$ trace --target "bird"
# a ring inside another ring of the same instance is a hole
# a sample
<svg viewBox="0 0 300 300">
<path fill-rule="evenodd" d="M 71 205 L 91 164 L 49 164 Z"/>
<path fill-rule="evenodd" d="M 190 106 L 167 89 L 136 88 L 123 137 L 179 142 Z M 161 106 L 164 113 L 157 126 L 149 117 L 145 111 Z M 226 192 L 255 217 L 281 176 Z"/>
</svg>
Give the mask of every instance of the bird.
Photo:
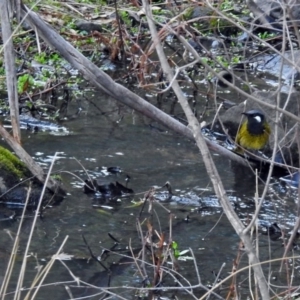
<svg viewBox="0 0 300 300">
<path fill-rule="evenodd" d="M 246 120 L 242 124 L 239 129 L 236 138 L 236 143 L 238 146 L 235 151 L 239 153 L 244 153 L 244 149 L 249 150 L 253 150 L 257 151 L 262 149 L 268 144 L 270 133 L 271 135 L 271 130 L 270 126 L 266 120 L 265 115 L 259 110 L 250 110 L 241 114 L 246 115 Z"/>
</svg>

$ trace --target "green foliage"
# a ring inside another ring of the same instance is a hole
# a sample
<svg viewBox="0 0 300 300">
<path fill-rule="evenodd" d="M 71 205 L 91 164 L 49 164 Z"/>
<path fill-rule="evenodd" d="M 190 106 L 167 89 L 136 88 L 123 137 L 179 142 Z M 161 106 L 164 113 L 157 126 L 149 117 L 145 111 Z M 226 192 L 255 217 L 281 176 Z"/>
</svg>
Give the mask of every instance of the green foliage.
<svg viewBox="0 0 300 300">
<path fill-rule="evenodd" d="M 33 103 L 31 101 L 27 101 L 25 102 L 26 108 L 27 106 L 30 111 L 33 107 Z"/>
<path fill-rule="evenodd" d="M 58 55 L 60 54 L 54 53 L 53 52 L 50 56 L 50 59 L 55 62 L 60 61 L 62 58 Z"/>
<path fill-rule="evenodd" d="M 162 13 L 156 13 L 158 14 L 153 14 L 154 20 L 155 20 L 160 23 L 162 23 L 166 22 L 166 18 L 168 18 Z"/>
<path fill-rule="evenodd" d="M 75 29 L 77 29 L 77 26 L 75 20 L 74 20 L 70 18 L 67 22 L 66 20 L 66 28 Z"/>
<path fill-rule="evenodd" d="M 194 11 L 194 8 L 193 7 L 189 7 L 187 8 L 186 8 L 183 14 L 184 19 L 187 20 L 191 19 Z"/>
<path fill-rule="evenodd" d="M 238 55 L 237 56 L 233 56 L 231 59 L 232 64 L 237 64 L 241 62 L 241 59 L 242 57 Z"/>
<path fill-rule="evenodd" d="M 121 10 L 119 11 L 120 17 L 126 25 L 126 26 L 131 27 L 131 20 L 130 20 L 128 12 L 124 10 Z"/>
<path fill-rule="evenodd" d="M 86 38 L 86 43 L 89 44 L 94 44 L 95 43 L 95 39 L 93 37 L 90 37 Z"/>
<path fill-rule="evenodd" d="M 208 64 L 210 61 L 207 57 L 203 57 L 201 58 L 203 62 Z"/>
<path fill-rule="evenodd" d="M 130 30 L 132 34 L 137 34 L 140 30 L 136 25 L 135 27 L 131 27 Z"/>
<path fill-rule="evenodd" d="M 178 250 L 178 246 L 177 242 L 173 241 L 172 240 L 172 245 L 171 245 L 175 259 L 176 258 L 177 260 L 180 255 L 180 251 Z"/>
<path fill-rule="evenodd" d="M 52 177 L 50 178 L 54 178 L 53 179 L 58 181 L 62 181 L 62 178 L 60 174 L 54 174 L 50 176 Z"/>
<path fill-rule="evenodd" d="M 258 36 L 259 38 L 264 40 L 267 39 L 274 37 L 276 35 L 273 33 L 271 33 L 267 31 L 259 33 L 258 32 Z"/>
<path fill-rule="evenodd" d="M 210 29 L 213 30 L 218 28 L 218 25 L 219 19 L 215 17 L 211 17 L 209 24 L 210 25 Z"/>
<path fill-rule="evenodd" d="M 217 56 L 216 58 L 217 62 L 219 62 L 221 66 L 228 68 L 229 67 L 229 63 L 225 57 L 223 56 Z"/>
<path fill-rule="evenodd" d="M 164 10 L 163 11 L 160 7 L 159 9 L 153 9 L 152 12 L 153 15 L 159 15 L 157 16 L 164 15 L 168 12 Z"/>
<path fill-rule="evenodd" d="M 203 22 L 195 22 L 191 25 L 193 25 L 194 28 L 195 26 L 195 28 L 203 33 L 203 35 L 206 35 L 207 31 L 208 33 L 207 25 Z"/>
<path fill-rule="evenodd" d="M 21 94 L 28 90 L 34 85 L 34 81 L 33 77 L 29 74 L 25 74 L 23 75 L 18 77 L 18 84 L 17 82 L 18 93 Z"/>
<path fill-rule="evenodd" d="M 37 54 L 34 56 L 34 60 L 40 63 L 41 64 L 54 64 L 56 62 L 60 62 L 62 60 L 61 56 L 57 53 L 55 53 L 55 52 L 48 55 L 44 52 L 43 53 Z"/>
<path fill-rule="evenodd" d="M 42 64 L 45 64 L 47 61 L 47 54 L 44 52 L 37 54 L 34 56 L 34 60 Z"/>
<path fill-rule="evenodd" d="M 215 60 L 211 59 L 207 57 L 203 57 L 202 60 L 213 68 L 216 69 L 220 68 L 220 66 L 223 68 L 229 68 L 233 65 L 240 63 L 242 57 L 238 55 L 232 56 L 229 61 L 226 57 L 222 55 L 219 55 L 215 57 Z"/>
<path fill-rule="evenodd" d="M 220 6 L 220 9 L 221 11 L 233 9 L 234 3 L 234 1 L 230 0 L 232 1 L 228 0 L 224 0 L 224 2 L 223 0 Z"/>
<path fill-rule="evenodd" d="M 210 24 L 210 30 L 214 31 L 215 30 L 219 30 L 217 31 L 223 32 L 225 30 L 229 29 L 233 27 L 232 24 L 225 19 L 215 17 L 211 17 L 209 24 Z"/>
</svg>

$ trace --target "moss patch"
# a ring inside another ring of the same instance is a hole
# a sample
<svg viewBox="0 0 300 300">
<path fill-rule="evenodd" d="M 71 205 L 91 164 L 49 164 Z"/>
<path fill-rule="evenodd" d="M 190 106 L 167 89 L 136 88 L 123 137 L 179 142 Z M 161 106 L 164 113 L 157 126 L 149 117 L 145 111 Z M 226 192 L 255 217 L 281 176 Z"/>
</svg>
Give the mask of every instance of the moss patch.
<svg viewBox="0 0 300 300">
<path fill-rule="evenodd" d="M 24 163 L 21 161 L 13 154 L 8 150 L 0 146 L 0 168 L 5 169 L 6 171 L 11 173 L 19 178 L 21 178 L 25 176 L 25 175 L 28 171 Z"/>
</svg>

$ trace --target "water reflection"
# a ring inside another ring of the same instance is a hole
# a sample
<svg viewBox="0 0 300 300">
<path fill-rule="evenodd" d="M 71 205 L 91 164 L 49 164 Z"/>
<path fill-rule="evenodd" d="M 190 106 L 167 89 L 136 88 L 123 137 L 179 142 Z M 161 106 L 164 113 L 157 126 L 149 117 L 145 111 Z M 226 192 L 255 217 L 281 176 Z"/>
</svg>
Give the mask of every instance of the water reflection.
<svg viewBox="0 0 300 300">
<path fill-rule="evenodd" d="M 74 255 L 74 259 L 66 263 L 75 275 L 92 284 L 105 285 L 104 270 L 93 260 L 89 260 L 90 254 L 82 238 L 83 233 L 96 256 L 105 248 L 109 248 L 113 245 L 109 234 L 115 236 L 126 248 L 130 240 L 134 248 L 141 249 L 141 241 L 135 224 L 142 208 L 130 201 L 139 202 L 152 186 L 160 187 L 170 180 L 174 195 L 166 201 L 160 201 L 166 191 L 158 189 L 156 200 L 166 207 L 166 211 L 158 203 L 154 203 L 155 217 L 153 221 L 156 229 L 168 235 L 170 223 L 170 211 L 174 217 L 172 221 L 173 238 L 178 243 L 180 250 L 193 249 L 204 284 L 212 283 L 215 278 L 211 271 L 218 271 L 221 265 L 225 262 L 224 276 L 230 272 L 239 247 L 239 239 L 222 213 L 222 209 L 212 190 L 210 182 L 198 151 L 193 143 L 169 132 L 154 130 L 144 118 L 124 108 L 120 110 L 115 102 L 99 99 L 102 111 L 112 111 L 112 114 L 100 114 L 86 103 L 88 114 L 65 124 L 72 134 L 66 136 L 51 136 L 46 133 L 33 134 L 23 130 L 23 147 L 44 166 L 49 164 L 55 152 L 61 153 L 55 164 L 56 171 L 68 171 L 62 174 L 65 188 L 68 192 L 68 196 L 60 206 L 49 208 L 38 221 L 30 251 L 37 254 L 37 258 L 30 257 L 28 264 L 28 275 L 24 284 L 28 286 L 35 275 L 37 263 L 45 265 L 57 250 L 65 236 L 70 235 L 63 252 Z M 255 176 L 248 169 L 236 165 L 217 155 L 213 155 L 226 190 L 239 216 L 247 223 L 254 211 Z M 93 178 L 103 178 L 111 182 L 119 181 L 125 185 L 126 174 L 130 176 L 129 187 L 135 191 L 135 196 L 115 199 L 99 199 L 83 193 L 83 182 L 88 178 L 87 174 Z M 282 206 L 282 192 L 278 191 L 269 195 L 259 217 L 269 224 L 276 222 L 280 227 L 284 224 L 290 226 L 295 222 L 294 204 L 292 198 Z M 141 286 L 142 278 L 136 274 L 136 265 L 132 264 L 127 268 L 116 267 L 117 273 L 110 284 L 115 286 L 130 285 Z M 57 261 L 49 274 L 47 283 L 72 279 L 67 269 Z M 0 251 L 0 264 L 5 266 L 13 242 L 6 230 L 0 232 L 2 244 Z M 50 292 L 52 298 L 65 299 L 69 296 L 63 286 L 57 287 L 50 286 L 42 289 L 37 299 L 46 299 Z M 193 262 L 180 262 L 181 273 L 193 282 L 195 275 Z M 30 217 L 25 223 L 20 240 L 19 253 L 23 254 L 30 229 L 31 221 Z M 18 221 L 6 223 L 0 222 L 1 229 L 9 229 L 13 235 L 17 232 Z M 267 236 L 262 236 L 261 241 L 266 247 L 266 253 L 261 254 L 262 259 L 269 259 L 269 241 Z M 123 172 L 116 174 L 103 174 L 103 167 L 119 167 Z M 281 251 L 281 242 L 272 241 L 275 253 Z M 133 297 L 133 291 L 122 291 L 129 297 Z M 112 260 L 122 261 L 119 255 L 113 255 Z M 87 291 L 73 292 L 77 295 L 85 295 Z M 190 299 L 183 292 L 179 299 Z M 144 212 L 140 221 L 144 220 L 149 216 Z M 259 183 L 259 193 L 264 187 L 263 183 Z M 20 266 L 21 255 L 16 264 Z M 247 264 L 246 256 L 242 263 Z M 18 278 L 15 272 L 12 279 Z M 0 276 L 4 274 L 2 268 Z M 201 288 L 197 293 L 201 295 Z"/>
</svg>

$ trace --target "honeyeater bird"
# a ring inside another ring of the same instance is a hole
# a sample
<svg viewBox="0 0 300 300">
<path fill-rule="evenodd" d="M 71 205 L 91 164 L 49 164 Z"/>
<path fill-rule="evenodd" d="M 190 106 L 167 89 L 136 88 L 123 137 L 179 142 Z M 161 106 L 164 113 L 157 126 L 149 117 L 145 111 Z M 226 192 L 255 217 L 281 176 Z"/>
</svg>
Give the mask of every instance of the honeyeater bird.
<svg viewBox="0 0 300 300">
<path fill-rule="evenodd" d="M 243 153 L 243 148 L 247 150 L 260 150 L 265 147 L 268 142 L 271 133 L 271 129 L 265 118 L 264 114 L 258 110 L 250 110 L 242 114 L 246 116 L 246 119 L 240 127 L 236 137 L 236 142 L 239 147 L 235 150 L 240 153 Z"/>
</svg>

